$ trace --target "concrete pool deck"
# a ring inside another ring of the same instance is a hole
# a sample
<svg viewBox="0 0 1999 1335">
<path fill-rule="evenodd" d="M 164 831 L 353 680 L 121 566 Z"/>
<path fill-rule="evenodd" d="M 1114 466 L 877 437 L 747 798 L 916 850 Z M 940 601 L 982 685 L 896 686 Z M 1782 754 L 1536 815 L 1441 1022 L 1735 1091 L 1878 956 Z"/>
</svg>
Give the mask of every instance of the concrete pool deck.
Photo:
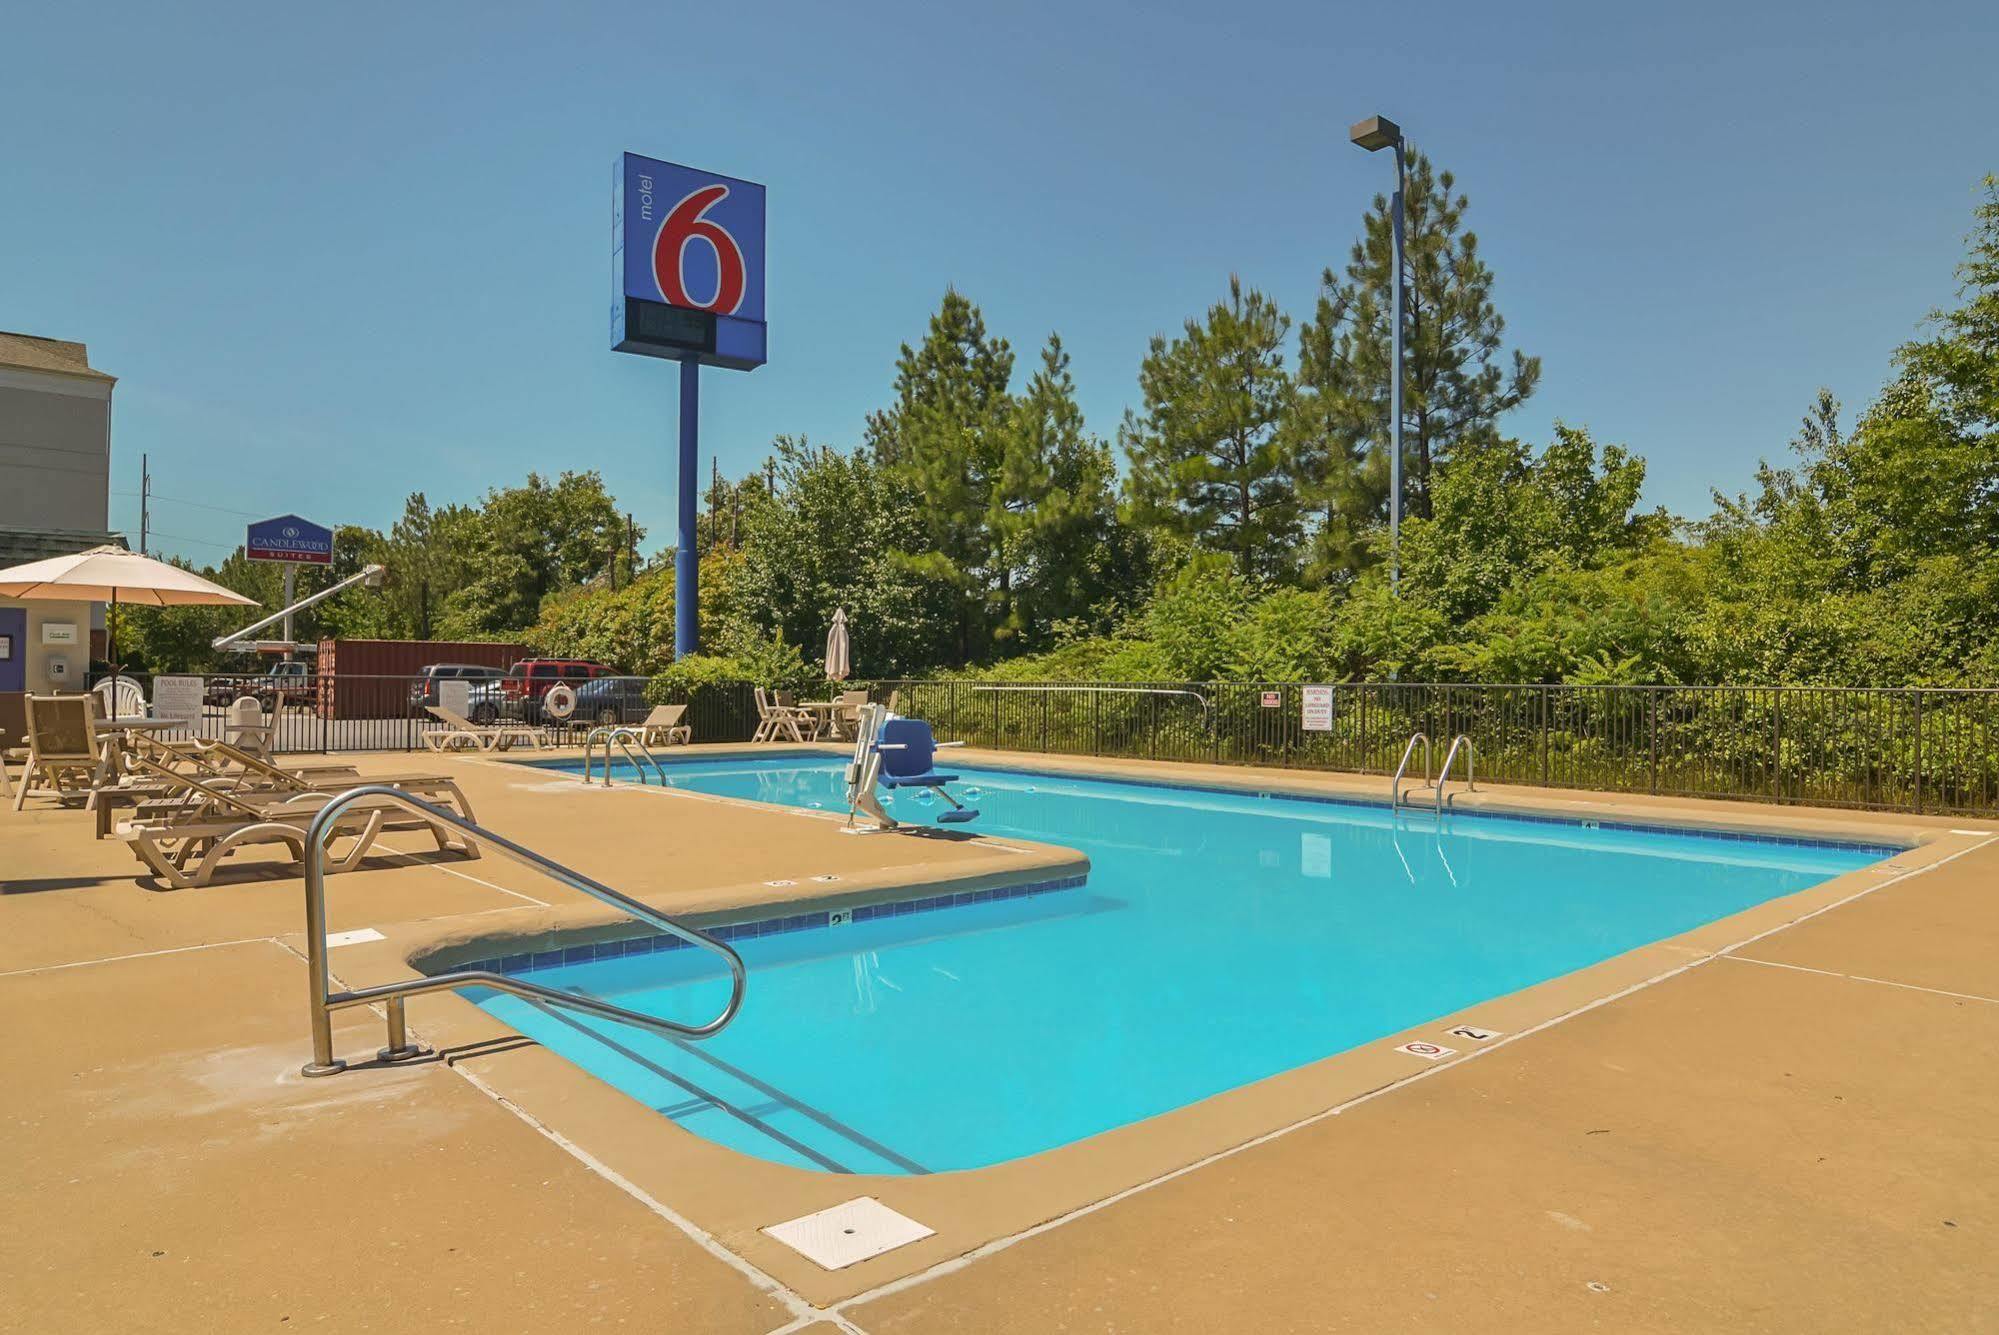
<svg viewBox="0 0 1999 1335">
<path fill-rule="evenodd" d="M 1035 1158 L 1009 1183 L 994 1169 L 923 1179 L 840 1179 L 753 1161 L 707 1145 L 522 1040 L 469 1047 L 484 1014 L 452 995 L 412 1000 L 411 1027 L 454 1058 L 308 1081 L 299 881 L 271 862 L 238 883 L 166 894 L 146 888 L 122 843 L 91 841 L 87 815 L 43 802 L 0 823 L 0 1012 L 9 1146 L 0 1159 L 0 1330 L 406 1329 L 429 1323 L 553 1331 L 595 1323 L 696 1331 L 832 1330 L 1989 1329 L 1999 1324 L 1999 1070 L 1999 863 L 1998 824 L 1507 788 L 1481 800 L 1601 817 L 1929 842 L 1849 890 L 1657 945 L 1479 1008 L 1507 1038 L 1434 1066 L 1366 1047 L 1134 1127 Z M 376 772 L 449 768 L 492 828 L 665 908 L 717 914 L 799 892 L 762 883 L 836 874 L 821 896 L 858 898 L 971 877 L 1030 879 L 1074 865 L 1061 851 L 1007 841 L 841 837 L 827 818 L 652 791 L 583 792 L 572 780 L 466 757 L 361 757 Z M 351 983 L 511 933 L 589 930 L 596 907 L 512 864 L 493 859 L 375 867 L 328 881 L 331 929 L 372 928 L 386 940 L 333 951 L 334 971 Z M 941 1234 L 839 1273 L 821 1271 L 755 1231 L 794 1214 L 801 1177 L 832 1201 L 876 1193 Z M 1379 798 L 1384 779 L 967 753 L 1003 763 Z M 355 1009 L 336 1017 L 336 1047 L 354 1057 L 380 1045 L 380 1019 Z"/>
</svg>

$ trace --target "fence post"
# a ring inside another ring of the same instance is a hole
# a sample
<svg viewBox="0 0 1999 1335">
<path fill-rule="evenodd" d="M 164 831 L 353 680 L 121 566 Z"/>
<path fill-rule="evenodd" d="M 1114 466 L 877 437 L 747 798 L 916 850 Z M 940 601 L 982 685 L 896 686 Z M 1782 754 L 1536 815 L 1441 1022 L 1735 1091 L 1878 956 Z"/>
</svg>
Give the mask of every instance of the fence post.
<svg viewBox="0 0 1999 1335">
<path fill-rule="evenodd" d="M 1650 791 L 1655 797 L 1658 793 L 1658 688 L 1651 688 L 1648 692 L 1650 706 L 1649 713 Z"/>
<path fill-rule="evenodd" d="M 1049 694 L 1044 690 L 1041 694 L 1042 703 L 1041 714 L 1041 734 L 1040 751 L 1045 754 L 1048 752 L 1049 708 Z"/>
<path fill-rule="evenodd" d="M 1919 688 L 1913 692 L 1915 736 L 1914 757 L 1914 811 L 1921 815 L 1924 807 L 1924 774 L 1923 770 L 1924 748 L 1923 717 L 1923 691 Z"/>
<path fill-rule="evenodd" d="M 1549 783 L 1549 732 L 1548 703 L 1549 687 L 1543 685 L 1539 690 L 1540 736 L 1540 786 L 1546 787 Z"/>
<path fill-rule="evenodd" d="M 1771 792 L 1772 798 L 1782 798 L 1782 763 L 1781 758 L 1783 689 L 1779 687 L 1772 690 L 1772 721 Z"/>
</svg>

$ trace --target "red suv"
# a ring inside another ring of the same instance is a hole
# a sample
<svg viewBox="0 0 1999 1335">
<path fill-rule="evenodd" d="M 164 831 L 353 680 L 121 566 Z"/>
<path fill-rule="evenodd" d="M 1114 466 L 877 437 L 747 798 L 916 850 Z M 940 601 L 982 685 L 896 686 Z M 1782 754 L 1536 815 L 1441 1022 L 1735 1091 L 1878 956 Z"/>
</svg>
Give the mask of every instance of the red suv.
<svg viewBox="0 0 1999 1335">
<path fill-rule="evenodd" d="M 615 668 L 599 662 L 577 659 L 534 658 L 518 661 L 499 682 L 505 713 L 530 723 L 542 722 L 541 701 L 551 687 L 559 683 L 568 683 L 573 687 L 599 677 L 620 675 Z"/>
</svg>

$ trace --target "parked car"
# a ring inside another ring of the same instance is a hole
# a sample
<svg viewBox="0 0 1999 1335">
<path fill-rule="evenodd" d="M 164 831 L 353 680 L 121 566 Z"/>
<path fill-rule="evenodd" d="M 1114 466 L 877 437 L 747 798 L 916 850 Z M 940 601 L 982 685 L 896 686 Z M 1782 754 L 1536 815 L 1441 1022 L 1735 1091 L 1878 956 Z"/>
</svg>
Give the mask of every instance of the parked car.
<svg viewBox="0 0 1999 1335">
<path fill-rule="evenodd" d="M 246 694 L 254 696 L 266 712 L 271 712 L 280 705 L 302 701 L 312 696 L 315 681 L 312 664 L 297 660 L 275 662 L 264 675 L 247 679 L 239 684 L 238 695 Z"/>
<path fill-rule="evenodd" d="M 593 679 L 619 675 L 617 669 L 602 663 L 578 659 L 537 658 L 523 660 L 515 664 L 499 682 L 504 704 L 500 710 L 500 716 L 532 724 L 545 722 L 541 700 L 553 686 L 560 682 L 579 688 Z"/>
<path fill-rule="evenodd" d="M 494 666 L 458 664 L 433 664 L 423 667 L 409 689 L 410 713 L 420 716 L 427 707 L 439 705 L 442 701 L 440 685 L 443 681 L 462 680 L 477 683 L 495 682 L 505 675 L 505 670 Z"/>
<path fill-rule="evenodd" d="M 504 677 L 472 683 L 468 701 L 468 717 L 478 724 L 490 724 L 504 717 L 519 717 L 513 711 L 512 702 L 503 689 Z"/>
<path fill-rule="evenodd" d="M 640 723 L 649 715 L 651 707 L 645 697 L 647 678 L 626 676 L 604 676 L 576 686 L 577 702 L 574 718 L 605 725 Z"/>
</svg>

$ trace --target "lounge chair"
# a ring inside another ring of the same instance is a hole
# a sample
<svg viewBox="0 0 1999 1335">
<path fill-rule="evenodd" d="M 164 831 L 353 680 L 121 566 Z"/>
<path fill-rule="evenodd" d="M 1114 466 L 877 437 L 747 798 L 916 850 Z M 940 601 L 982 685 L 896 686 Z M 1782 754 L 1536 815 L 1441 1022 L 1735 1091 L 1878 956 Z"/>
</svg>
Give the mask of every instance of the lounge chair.
<svg viewBox="0 0 1999 1335">
<path fill-rule="evenodd" d="M 546 728 L 520 723 L 505 722 L 478 724 L 443 706 L 426 706 L 426 710 L 444 726 L 427 729 L 420 734 L 425 745 L 434 751 L 462 748 L 502 752 L 518 742 L 531 747 L 544 747 L 550 744 Z"/>
<path fill-rule="evenodd" d="M 781 733 L 788 734 L 793 741 L 800 742 L 807 740 L 806 729 L 813 727 L 809 717 L 801 719 L 800 715 L 809 711 L 801 711 L 778 702 L 773 702 L 765 688 L 754 687 L 754 697 L 760 720 L 751 740 L 755 742 L 775 742 Z"/>
<path fill-rule="evenodd" d="M 151 738 L 124 762 L 129 782 L 120 787 L 101 789 L 95 794 L 98 839 L 107 836 L 117 824 L 113 812 L 120 808 L 132 809 L 132 820 L 154 822 L 216 813 L 205 800 L 205 788 L 216 788 L 259 807 L 280 804 L 286 810 L 310 810 L 339 793 L 365 783 L 391 786 L 456 812 L 467 821 L 476 820 L 468 799 L 451 776 L 435 774 L 361 775 L 353 766 L 340 763 L 282 767 L 221 742 L 182 744 Z"/>
<path fill-rule="evenodd" d="M 642 741 L 647 745 L 692 744 L 692 727 L 681 722 L 687 707 L 683 704 L 656 706 L 639 726 Z"/>
<path fill-rule="evenodd" d="M 165 811 L 152 812 L 120 826 L 117 831 L 140 860 L 172 889 L 193 888 L 207 884 L 223 860 L 245 846 L 282 844 L 290 851 L 293 864 L 302 864 L 306 855 L 306 834 L 318 811 L 334 794 L 315 792 L 265 796 L 235 793 L 137 756 L 136 765 L 149 769 L 169 785 L 182 787 L 188 796 Z M 447 826 L 382 799 L 365 799 L 343 810 L 335 821 L 326 864 L 328 872 L 344 872 L 358 867 L 385 831 L 422 830 L 434 837 L 439 851 L 456 853 L 469 859 L 479 857 L 478 846 Z M 334 843 L 343 837 L 350 842 L 343 852 Z"/>
<path fill-rule="evenodd" d="M 62 796 L 89 792 L 98 783 L 102 762 L 95 733 L 97 696 L 86 694 L 58 696 L 28 696 L 25 701 L 27 740 L 24 772 L 14 798 L 14 810 L 22 810 L 28 794 L 40 785 Z"/>
</svg>

